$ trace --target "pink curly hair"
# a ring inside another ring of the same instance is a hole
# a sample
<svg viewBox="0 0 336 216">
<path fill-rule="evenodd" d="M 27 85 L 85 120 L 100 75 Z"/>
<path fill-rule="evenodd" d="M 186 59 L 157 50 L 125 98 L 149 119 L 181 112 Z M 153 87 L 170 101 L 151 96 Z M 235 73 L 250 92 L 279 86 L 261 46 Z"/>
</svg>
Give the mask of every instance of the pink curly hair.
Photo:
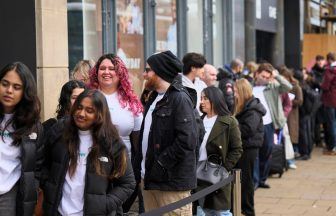
<svg viewBox="0 0 336 216">
<path fill-rule="evenodd" d="M 95 66 L 91 69 L 89 73 L 90 81 L 88 85 L 91 88 L 95 89 L 99 89 L 98 72 L 100 65 L 103 60 L 107 59 L 111 60 L 111 61 L 115 68 L 116 73 L 120 80 L 120 82 L 117 90 L 118 94 L 118 98 L 121 105 L 124 108 L 128 106 L 130 111 L 135 115 L 137 115 L 143 112 L 143 107 L 140 101 L 134 92 L 129 79 L 129 72 L 124 63 L 119 57 L 113 54 L 105 54 L 99 58 Z"/>
</svg>

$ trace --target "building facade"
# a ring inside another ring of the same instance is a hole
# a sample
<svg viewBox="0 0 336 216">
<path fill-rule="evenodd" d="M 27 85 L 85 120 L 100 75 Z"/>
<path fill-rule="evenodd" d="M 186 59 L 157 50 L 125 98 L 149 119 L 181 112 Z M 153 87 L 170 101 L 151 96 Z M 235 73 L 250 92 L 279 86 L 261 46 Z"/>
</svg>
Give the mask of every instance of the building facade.
<svg viewBox="0 0 336 216">
<path fill-rule="evenodd" d="M 128 67 L 134 88 L 137 93 L 141 92 L 143 84 L 142 73 L 145 66 L 145 59 L 153 53 L 169 49 L 181 59 L 186 52 L 194 52 L 203 53 L 210 64 L 220 67 L 229 62 L 234 58 L 239 58 L 245 61 L 268 61 L 276 65 L 286 64 L 288 54 L 285 48 L 287 43 L 300 44 L 300 38 L 292 42 L 291 38 L 286 38 L 286 26 L 291 25 L 286 20 L 285 8 L 295 4 L 299 5 L 303 0 L 156 0 L 29 0 L 22 1 L 13 0 L 0 2 L 0 24 L 9 31 L 7 35 L 1 35 L 0 44 L 9 51 L 3 51 L 0 60 L 1 68 L 7 62 L 19 60 L 25 62 L 32 70 L 37 80 L 39 95 L 43 105 L 42 119 L 46 119 L 54 115 L 61 86 L 69 79 L 69 74 L 78 60 L 85 59 L 95 60 L 104 53 L 114 53 L 120 56 Z M 12 10 L 19 4 L 24 5 L 17 15 L 16 20 L 12 18 Z M 292 15 L 296 20 L 300 19 L 300 13 Z"/>
</svg>

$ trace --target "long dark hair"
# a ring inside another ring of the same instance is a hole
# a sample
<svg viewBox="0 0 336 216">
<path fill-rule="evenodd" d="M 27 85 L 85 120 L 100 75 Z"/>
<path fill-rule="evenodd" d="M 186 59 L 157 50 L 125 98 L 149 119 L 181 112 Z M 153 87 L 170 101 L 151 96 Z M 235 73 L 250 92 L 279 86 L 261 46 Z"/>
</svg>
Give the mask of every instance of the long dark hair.
<svg viewBox="0 0 336 216">
<path fill-rule="evenodd" d="M 124 145 L 121 145 L 121 149 L 118 149 L 118 154 L 115 158 L 112 152 L 112 148 L 116 146 L 114 144 L 121 141 L 116 128 L 112 123 L 107 103 L 104 95 L 97 90 L 89 90 L 87 89 L 79 95 L 72 107 L 70 113 L 70 117 L 67 121 L 67 127 L 64 136 L 68 148 L 70 159 L 69 173 L 72 177 L 76 170 L 78 157 L 79 145 L 80 144 L 79 140 L 78 129 L 74 120 L 74 116 L 84 98 L 90 98 L 95 109 L 96 115 L 96 119 L 91 128 L 93 144 L 88 157 L 93 163 L 96 173 L 107 177 L 111 179 L 120 177 L 125 173 L 126 167 L 126 149 Z M 98 159 L 100 152 L 108 152 L 110 161 L 111 159 L 114 163 L 114 169 L 112 173 L 105 174 Z"/>
<path fill-rule="evenodd" d="M 19 146 L 21 142 L 23 136 L 27 135 L 34 131 L 37 131 L 37 125 L 40 119 L 40 102 L 38 98 L 37 93 L 36 83 L 32 74 L 28 67 L 24 64 L 20 62 L 14 62 L 6 65 L 0 72 L 0 81 L 10 71 L 15 71 L 20 78 L 23 84 L 23 94 L 21 99 L 19 103 L 15 106 L 13 118 L 7 123 L 3 131 L 7 128 L 9 124 L 13 124 L 14 132 L 12 133 L 13 145 L 15 146 Z M 2 122 L 4 115 L 4 107 L 0 102 L 0 119 Z"/>
<path fill-rule="evenodd" d="M 84 82 L 77 80 L 70 80 L 62 86 L 61 92 L 60 95 L 58 102 L 56 113 L 57 115 L 57 119 L 61 119 L 62 118 L 70 112 L 71 104 L 71 98 L 70 98 L 72 93 L 75 88 L 81 88 L 85 89 L 87 88 Z"/>
<path fill-rule="evenodd" d="M 223 92 L 218 88 L 213 86 L 209 86 L 202 91 L 207 98 L 209 99 L 211 106 L 211 107 L 217 115 L 222 116 L 231 115 L 230 111 L 229 111 L 226 103 L 225 100 Z M 201 110 L 204 114 L 205 116 L 205 113 Z"/>
</svg>

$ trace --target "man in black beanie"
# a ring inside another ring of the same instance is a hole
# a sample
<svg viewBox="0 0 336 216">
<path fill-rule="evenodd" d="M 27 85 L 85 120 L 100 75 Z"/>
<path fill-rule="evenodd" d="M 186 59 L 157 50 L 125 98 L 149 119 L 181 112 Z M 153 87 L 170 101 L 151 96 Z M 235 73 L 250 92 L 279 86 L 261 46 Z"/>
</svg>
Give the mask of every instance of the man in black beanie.
<svg viewBox="0 0 336 216">
<path fill-rule="evenodd" d="M 190 195 L 190 191 L 196 187 L 196 156 L 195 151 L 197 143 L 197 135 L 195 114 L 193 113 L 194 107 L 191 97 L 182 85 L 181 78 L 178 74 L 182 69 L 182 65 L 179 59 L 169 51 L 165 51 L 151 56 L 147 59 L 147 64 L 145 72 L 147 78 L 146 89 L 154 91 L 150 95 L 145 107 L 144 118 L 140 133 L 140 144 L 142 151 L 136 158 L 136 162 L 135 173 L 137 178 L 142 179 L 143 185 L 143 195 L 146 212 L 161 207 L 184 198 Z M 168 214 L 177 215 L 192 215 L 192 206 L 190 204 L 176 210 Z"/>
</svg>

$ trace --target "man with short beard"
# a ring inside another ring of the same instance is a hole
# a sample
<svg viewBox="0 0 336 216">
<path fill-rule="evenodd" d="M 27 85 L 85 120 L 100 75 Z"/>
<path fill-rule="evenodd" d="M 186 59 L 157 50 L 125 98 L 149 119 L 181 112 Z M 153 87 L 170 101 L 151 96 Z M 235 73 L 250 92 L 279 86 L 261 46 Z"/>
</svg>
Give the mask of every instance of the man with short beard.
<svg viewBox="0 0 336 216">
<path fill-rule="evenodd" d="M 152 92 L 149 97 L 145 107 L 144 118 L 140 133 L 140 145 L 143 153 L 137 157 L 135 172 L 136 177 L 140 177 L 140 172 L 143 185 L 143 196 L 146 211 L 161 207 L 189 196 L 192 189 L 196 188 L 196 148 L 198 140 L 198 135 L 194 110 L 195 107 L 191 97 L 188 92 L 182 85 L 181 76 L 177 74 L 182 71 L 182 64 L 178 58 L 168 50 L 151 56 L 147 59 L 146 73 L 146 89 Z M 185 206 L 175 210 L 168 215 L 192 215 L 192 210 L 191 203 Z"/>
<path fill-rule="evenodd" d="M 204 67 L 204 77 L 202 78 L 201 79 L 205 82 L 207 86 L 214 86 L 218 85 L 217 81 L 217 77 L 218 71 L 214 66 L 209 64 L 205 64 Z"/>
<path fill-rule="evenodd" d="M 259 187 L 264 188 L 271 188 L 266 182 L 270 169 L 270 158 L 274 141 L 274 134 L 275 130 L 282 129 L 286 122 L 286 119 L 284 114 L 281 100 L 280 95 L 284 93 L 288 92 L 292 89 L 292 85 L 274 69 L 272 65 L 268 63 L 264 63 L 259 66 L 256 72 L 254 85 L 253 90 L 253 95 L 260 100 L 260 101 L 264 106 L 266 110 L 266 114 L 263 116 L 264 132 L 264 139 L 263 146 L 259 150 L 259 155 L 257 159 L 254 172 L 255 180 L 255 188 Z"/>
</svg>

